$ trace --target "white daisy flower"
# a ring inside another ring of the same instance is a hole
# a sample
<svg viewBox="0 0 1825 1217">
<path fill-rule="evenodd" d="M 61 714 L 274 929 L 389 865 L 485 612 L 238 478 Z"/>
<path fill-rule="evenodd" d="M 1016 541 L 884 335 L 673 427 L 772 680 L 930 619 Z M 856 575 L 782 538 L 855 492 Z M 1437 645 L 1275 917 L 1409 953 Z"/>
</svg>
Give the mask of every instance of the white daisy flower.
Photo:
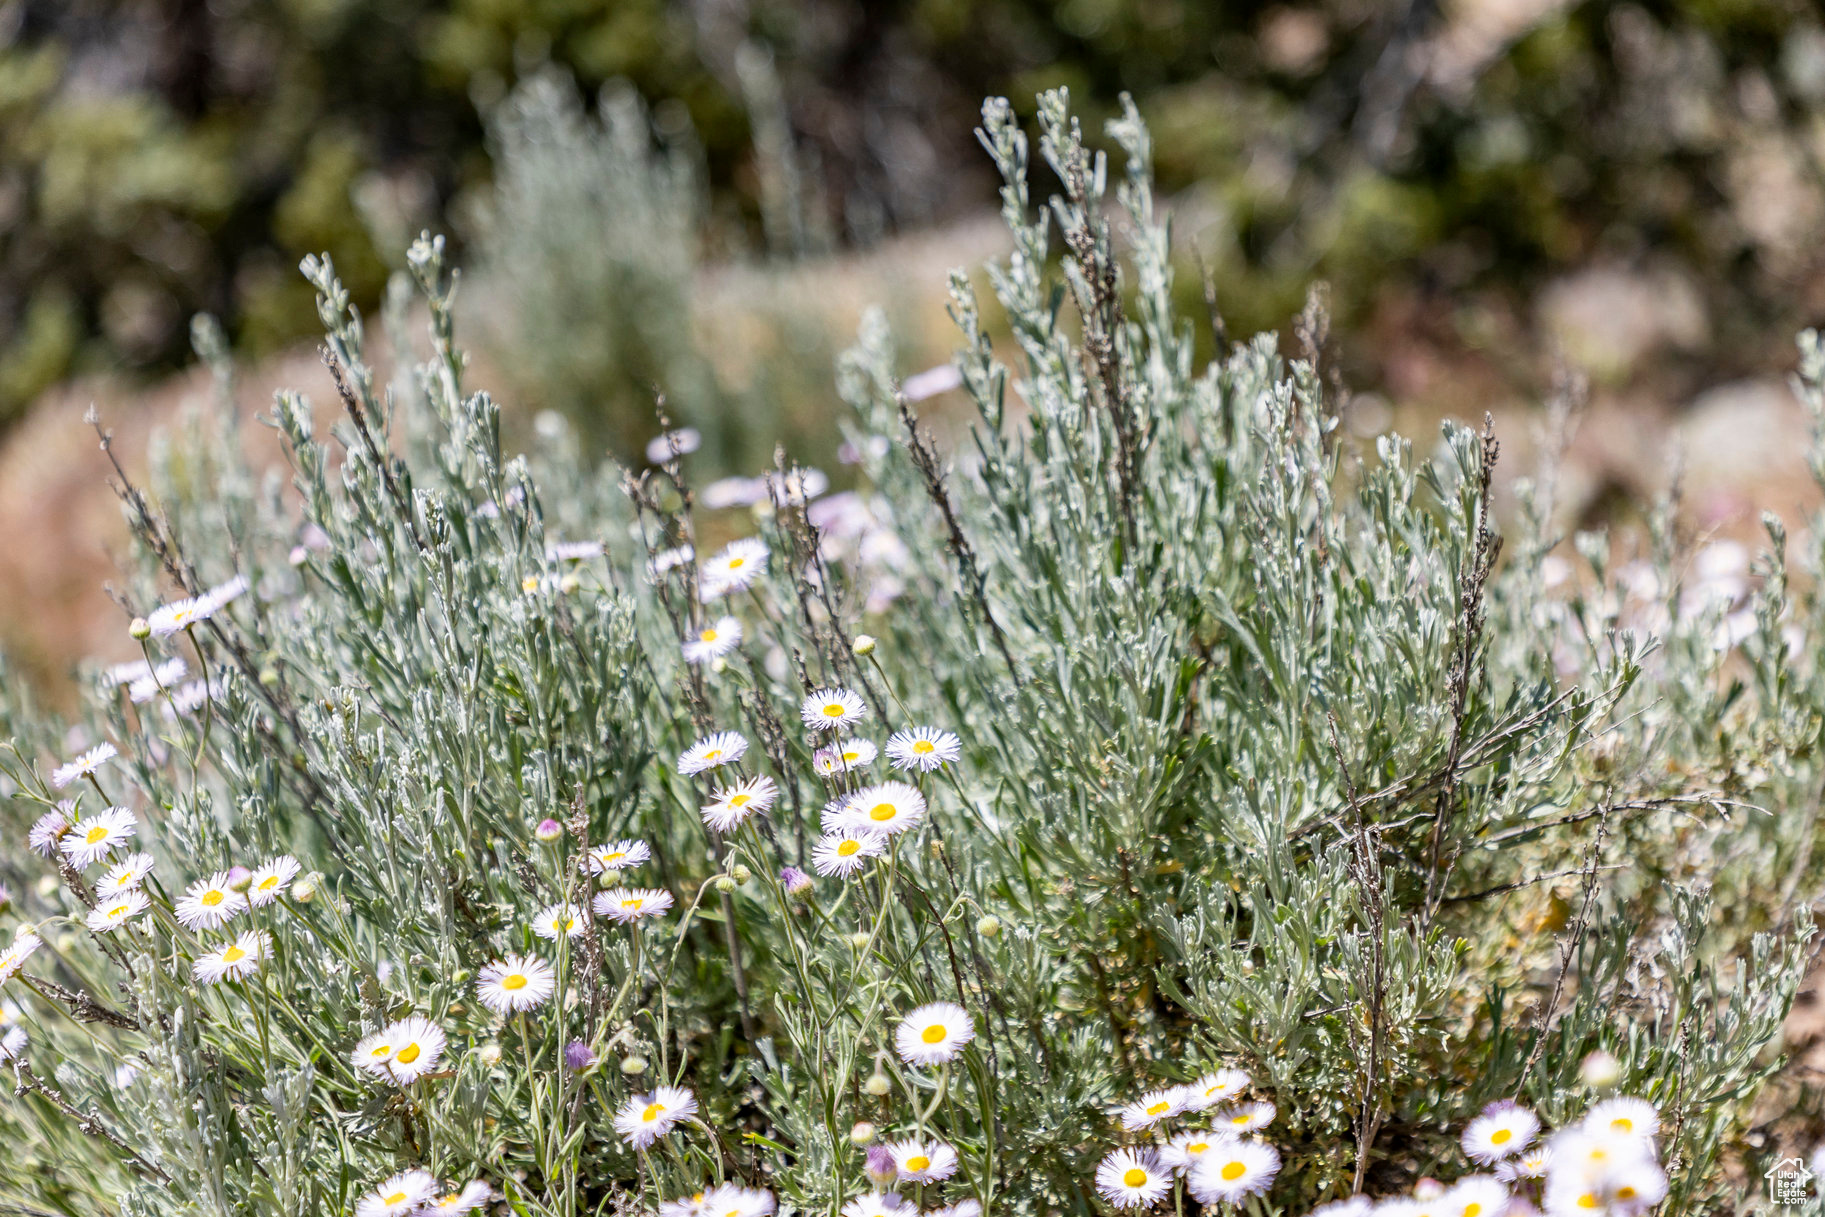
<svg viewBox="0 0 1825 1217">
<path fill-rule="evenodd" d="M 960 759 L 961 741 L 957 735 L 926 725 L 896 732 L 887 740 L 886 751 L 892 767 L 907 770 L 931 771 Z"/>
<path fill-rule="evenodd" d="M 394 1175 L 386 1179 L 373 1190 L 360 1198 L 355 1207 L 355 1217 L 405 1217 L 418 1211 L 423 1204 L 435 1194 L 436 1184 L 434 1177 L 424 1170 L 414 1169 Z"/>
<path fill-rule="evenodd" d="M 852 726 L 868 716 L 869 710 L 862 698 L 850 689 L 830 688 L 816 691 L 804 699 L 801 706 L 801 718 L 806 727 L 814 731 L 844 729 Z"/>
<path fill-rule="evenodd" d="M 658 889 L 633 889 L 618 887 L 595 894 L 592 906 L 596 915 L 621 924 L 633 923 L 644 917 L 658 917 L 673 906 L 673 897 L 669 891 Z"/>
<path fill-rule="evenodd" d="M 41 940 L 35 932 L 25 931 L 17 935 L 10 946 L 0 954 L 0 984 L 4 984 L 20 972 L 25 962 L 41 945 Z"/>
<path fill-rule="evenodd" d="M 982 1217 L 982 1205 L 977 1199 L 968 1198 L 949 1205 L 929 1210 L 925 1217 Z"/>
<path fill-rule="evenodd" d="M 1586 1129 L 1591 1132 L 1646 1139 L 1652 1139 L 1659 1131 L 1659 1113 L 1653 1104 L 1638 1098 L 1624 1096 L 1609 1099 L 1597 1104 L 1588 1111 L 1583 1122 Z"/>
<path fill-rule="evenodd" d="M 829 486 L 828 476 L 820 470 L 813 468 L 794 468 L 782 474 L 777 471 L 769 471 L 761 476 L 769 497 L 785 506 L 800 505 L 822 494 Z"/>
<path fill-rule="evenodd" d="M 188 670 L 186 661 L 180 657 L 175 657 L 160 664 L 155 668 L 149 668 L 128 684 L 129 700 L 134 704 L 142 704 L 164 692 L 168 692 L 175 684 L 183 679 Z"/>
<path fill-rule="evenodd" d="M 151 673 L 153 669 L 150 664 L 143 659 L 139 659 L 111 665 L 101 673 L 100 684 L 105 688 L 112 688 L 128 684 Z"/>
<path fill-rule="evenodd" d="M 112 852 L 113 848 L 137 834 L 137 825 L 133 813 L 122 807 L 110 807 L 79 816 L 58 843 L 61 850 L 78 869 L 89 866 Z"/>
<path fill-rule="evenodd" d="M 546 551 L 546 559 L 554 563 L 565 562 L 578 562 L 601 556 L 605 550 L 602 542 L 586 540 L 572 542 L 558 541 L 548 544 Z"/>
<path fill-rule="evenodd" d="M 1212 1118 L 1214 1125 L 1225 1128 L 1238 1136 L 1270 1125 L 1278 1112 L 1271 1102 L 1257 1101 L 1224 1109 L 1214 1114 Z"/>
<path fill-rule="evenodd" d="M 692 546 L 684 545 L 663 550 L 653 554 L 647 564 L 648 573 L 655 578 L 689 563 L 695 558 L 695 552 Z"/>
<path fill-rule="evenodd" d="M 813 762 L 814 770 L 824 776 L 850 771 L 867 766 L 875 760 L 878 754 L 877 748 L 870 740 L 851 738 L 820 748 L 814 755 Z"/>
<path fill-rule="evenodd" d="M 1359 1194 L 1323 1205 L 1311 1212 L 1307 1217 L 1368 1217 L 1373 1212 L 1379 1214 L 1381 1210 L 1367 1197 Z"/>
<path fill-rule="evenodd" d="M 825 877 L 848 877 L 862 867 L 869 858 L 877 857 L 885 852 L 886 845 L 884 836 L 873 832 L 853 832 L 845 830 L 825 836 L 812 849 L 812 864 L 818 874 Z"/>
<path fill-rule="evenodd" d="M 892 1156 L 895 1168 L 901 1180 L 918 1183 L 935 1183 L 949 1178 L 957 1171 L 959 1164 L 958 1155 L 952 1146 L 938 1141 L 924 1142 L 914 1138 L 889 1143 L 886 1148 Z"/>
<path fill-rule="evenodd" d="M 678 456 L 686 455 L 697 451 L 701 444 L 701 434 L 697 429 L 686 427 L 664 432 L 647 443 L 645 451 L 649 463 L 662 464 Z"/>
<path fill-rule="evenodd" d="M 726 731 L 715 733 L 696 742 L 679 757 L 676 770 L 682 775 L 689 776 L 725 765 L 737 763 L 747 750 L 748 742 L 740 733 Z"/>
<path fill-rule="evenodd" d="M 54 771 L 51 781 L 54 787 L 61 789 L 80 779 L 93 775 L 103 764 L 119 755 L 116 748 L 111 742 L 104 742 L 89 749 Z"/>
<path fill-rule="evenodd" d="M 699 500 L 707 509 L 718 510 L 740 506 L 749 506 L 766 498 L 767 488 L 763 480 L 759 478 L 732 476 L 716 480 L 706 485 L 699 494 Z"/>
<path fill-rule="evenodd" d="M 193 977 L 202 983 L 215 984 L 227 979 L 240 979 L 257 971 L 260 961 L 270 953 L 270 939 L 263 931 L 249 931 L 241 933 L 233 940 L 197 958 L 193 965 Z"/>
<path fill-rule="evenodd" d="M 476 989 L 478 1000 L 498 1014 L 507 1014 L 535 1008 L 547 1000 L 555 990 L 556 976 L 552 967 L 539 957 L 532 955 L 508 955 L 505 959 L 493 961 L 478 972 Z"/>
<path fill-rule="evenodd" d="M 925 816 L 927 808 L 925 797 L 914 787 L 903 782 L 889 781 L 865 788 L 850 798 L 844 811 L 845 825 L 853 830 L 877 832 L 892 835 L 907 831 L 917 826 Z"/>
<path fill-rule="evenodd" d="M 701 808 L 702 821 L 713 830 L 726 833 L 732 830 L 751 815 L 762 813 L 773 807 L 778 795 L 778 788 L 772 777 L 758 776 L 743 781 L 731 787 L 715 792 L 712 803 Z"/>
<path fill-rule="evenodd" d="M 1123 1106 L 1119 1113 L 1124 1130 L 1135 1131 L 1145 1129 L 1177 1115 L 1185 1110 L 1188 1094 L 1185 1087 L 1176 1086 L 1146 1092 L 1138 1099 Z"/>
<path fill-rule="evenodd" d="M 973 1021 L 962 1007 L 950 1002 L 937 1002 L 918 1007 L 904 1017 L 896 1030 L 895 1045 L 900 1056 L 909 1064 L 926 1065 L 942 1064 L 955 1058 L 975 1036 Z"/>
<path fill-rule="evenodd" d="M 154 636 L 164 638 L 206 621 L 228 603 L 247 590 L 248 582 L 244 576 L 238 576 L 211 589 L 196 597 L 182 599 L 160 606 L 147 616 L 147 622 Z"/>
<path fill-rule="evenodd" d="M 612 843 L 591 847 L 581 861 L 581 865 L 592 875 L 617 874 L 622 870 L 637 866 L 649 860 L 651 856 L 649 847 L 643 840 L 623 840 Z"/>
<path fill-rule="evenodd" d="M 1546 1176 L 1552 1159 L 1551 1150 L 1544 1144 L 1537 1144 L 1515 1157 L 1499 1163 L 1496 1168 L 1496 1178 L 1506 1182 L 1513 1182 L 1524 1179 L 1541 1179 Z"/>
<path fill-rule="evenodd" d="M 1510 1101 L 1492 1103 L 1467 1125 L 1461 1137 L 1461 1144 L 1466 1156 L 1483 1165 L 1491 1165 L 1526 1148 L 1539 1132 L 1540 1122 L 1533 1112 Z"/>
<path fill-rule="evenodd" d="M 103 898 L 87 915 L 86 924 L 91 931 L 98 933 L 109 932 L 124 925 L 145 911 L 150 902 L 144 893 L 136 889 L 127 889 L 118 895 Z"/>
<path fill-rule="evenodd" d="M 385 1037 L 389 1050 L 379 1068 L 372 1071 L 401 1088 L 434 1071 L 447 1045 L 446 1034 L 440 1026 L 425 1017 L 414 1015 L 389 1025 L 381 1034 Z"/>
<path fill-rule="evenodd" d="M 104 898 L 139 888 L 154 867 L 154 860 L 149 853 L 139 852 L 130 855 L 110 866 L 95 886 L 97 894 Z"/>
<path fill-rule="evenodd" d="M 742 642 L 743 630 L 740 622 L 732 616 L 724 616 L 714 622 L 708 623 L 682 641 L 682 653 L 686 663 L 705 664 L 729 654 Z"/>
<path fill-rule="evenodd" d="M 1238 1069 L 1224 1068 L 1204 1075 L 1188 1086 L 1187 1110 L 1200 1111 L 1239 1096 L 1249 1085 L 1249 1076 Z"/>
<path fill-rule="evenodd" d="M 193 882 L 174 906 L 174 913 L 181 924 L 192 931 L 217 929 L 248 908 L 249 903 L 245 894 L 232 890 L 228 871 L 218 871 L 208 879 Z"/>
<path fill-rule="evenodd" d="M 1612 1204 L 1619 1213 L 1632 1215 L 1645 1213 L 1666 1197 L 1668 1182 L 1664 1170 L 1650 1156 L 1644 1155 L 1614 1170 L 1607 1180 L 1607 1190 Z"/>
<path fill-rule="evenodd" d="M 1124 1148 L 1112 1151 L 1101 1160 L 1095 1174 L 1095 1187 L 1109 1203 L 1118 1208 L 1137 1208 L 1149 1206 L 1165 1196 L 1172 1188 L 1172 1177 L 1153 1152 Z"/>
<path fill-rule="evenodd" d="M 1222 1140 L 1228 1139 L 1228 1135 L 1221 1130 L 1180 1132 L 1174 1136 L 1160 1152 L 1161 1161 L 1168 1168 L 1182 1174 L 1190 1167 L 1193 1162 Z"/>
<path fill-rule="evenodd" d="M 912 1217 L 917 1212 L 914 1207 L 905 1203 L 899 1194 L 891 1192 L 884 1193 L 876 1191 L 859 1196 L 845 1203 L 840 1211 L 840 1217 Z"/>
<path fill-rule="evenodd" d="M 482 1207 L 494 1197 L 493 1189 L 486 1183 L 480 1180 L 471 1180 L 460 1189 L 435 1196 L 425 1202 L 419 1212 L 423 1214 L 463 1214 Z"/>
<path fill-rule="evenodd" d="M 824 804 L 820 816 L 821 831 L 826 834 L 845 832 L 845 821 L 844 814 L 851 796 L 846 794 L 841 794 Z"/>
<path fill-rule="evenodd" d="M 201 708 L 204 702 L 213 698 L 219 701 L 223 694 L 222 686 L 202 680 L 196 680 L 182 686 L 171 696 L 168 714 L 190 714 Z"/>
<path fill-rule="evenodd" d="M 57 807 L 45 813 L 35 822 L 28 835 L 28 845 L 37 854 L 48 859 L 57 854 L 59 843 L 69 827 L 69 817 L 75 805 L 67 801 L 59 803 Z"/>
<path fill-rule="evenodd" d="M 614 1118 L 614 1126 L 623 1139 L 634 1149 L 644 1149 L 666 1134 L 680 1121 L 697 1113 L 698 1103 L 689 1089 L 660 1085 L 651 1094 L 631 1096 L 624 1104 Z"/>
<path fill-rule="evenodd" d="M 1257 1140 L 1232 1139 L 1220 1142 L 1213 1150 L 1200 1156 L 1187 1173 L 1188 1190 L 1203 1204 L 1235 1203 L 1247 1196 L 1264 1192 L 1270 1187 L 1281 1166 L 1280 1156 L 1272 1146 Z"/>
<path fill-rule="evenodd" d="M 1508 1208 L 1509 1190 L 1493 1177 L 1486 1175 L 1471 1175 L 1458 1180 L 1436 1204 L 1444 1217 L 1502 1217 Z"/>
<path fill-rule="evenodd" d="M 709 1210 L 707 1202 L 710 1194 L 706 1191 L 699 1191 L 689 1195 L 660 1203 L 659 1211 L 660 1217 L 705 1217 Z"/>
<path fill-rule="evenodd" d="M 350 1062 L 356 1069 L 384 1078 L 391 1076 L 387 1066 L 395 1049 L 395 1045 L 390 1037 L 390 1027 L 372 1033 L 362 1038 L 350 1055 Z"/>
<path fill-rule="evenodd" d="M 8 1062 L 22 1059 L 28 1045 L 28 1035 L 23 1027 L 14 1026 L 7 1029 L 0 1037 L 0 1062 Z"/>
<path fill-rule="evenodd" d="M 770 1191 L 747 1188 L 728 1182 L 712 1191 L 702 1199 L 702 1217 L 766 1217 L 776 1210 L 776 1199 Z"/>
<path fill-rule="evenodd" d="M 542 938 L 554 941 L 560 938 L 573 938 L 581 935 L 585 928 L 581 911 L 577 906 L 567 903 L 555 903 L 541 910 L 534 920 L 533 927 L 535 934 Z"/>
<path fill-rule="evenodd" d="M 769 556 L 767 546 L 759 538 L 743 538 L 732 542 L 700 567 L 700 599 L 707 603 L 730 592 L 747 588 L 766 572 Z"/>
<path fill-rule="evenodd" d="M 246 893 L 251 906 L 262 907 L 272 904 L 287 890 L 301 871 L 301 865 L 296 858 L 290 855 L 281 855 L 264 863 L 252 873 L 250 883 Z"/>
</svg>

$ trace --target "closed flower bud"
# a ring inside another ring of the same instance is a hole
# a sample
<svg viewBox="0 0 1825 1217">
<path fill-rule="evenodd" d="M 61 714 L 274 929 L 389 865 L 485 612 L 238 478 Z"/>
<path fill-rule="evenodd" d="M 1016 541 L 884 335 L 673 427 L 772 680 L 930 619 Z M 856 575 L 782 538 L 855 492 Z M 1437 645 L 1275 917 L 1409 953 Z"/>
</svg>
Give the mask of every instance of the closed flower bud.
<svg viewBox="0 0 1825 1217">
<path fill-rule="evenodd" d="M 11 894 L 4 884 L 0 884 L 0 913 L 7 911 L 11 905 Z"/>
<path fill-rule="evenodd" d="M 503 1053 L 502 1047 L 497 1041 L 490 1041 L 483 1044 L 478 1051 L 479 1057 L 484 1065 L 491 1068 L 500 1063 Z"/>
<path fill-rule="evenodd" d="M 251 871 L 244 866 L 236 865 L 229 869 L 227 884 L 230 889 L 237 892 L 246 892 L 251 885 L 252 879 Z"/>
<path fill-rule="evenodd" d="M 1585 1084 L 1595 1089 L 1607 1089 L 1616 1085 L 1622 1075 L 1619 1061 L 1609 1052 L 1600 1049 L 1588 1054 L 1580 1064 L 1580 1075 Z"/>
<path fill-rule="evenodd" d="M 638 1076 L 644 1073 L 648 1067 L 648 1063 L 644 1057 L 637 1054 L 623 1058 L 620 1064 L 620 1069 L 623 1074 L 630 1077 Z"/>
<path fill-rule="evenodd" d="M 563 1055 L 566 1067 L 573 1072 L 582 1072 L 594 1064 L 596 1060 L 595 1054 L 589 1045 L 580 1040 L 575 1040 L 566 1045 Z"/>
<path fill-rule="evenodd" d="M 308 549 L 302 545 L 296 545 L 290 551 L 288 556 L 289 564 L 295 568 L 301 566 L 308 560 Z"/>
<path fill-rule="evenodd" d="M 263 687 L 273 687 L 279 683 L 279 674 L 273 667 L 266 667 L 261 669 L 258 676 L 259 682 Z"/>
<path fill-rule="evenodd" d="M 578 576 L 573 573 L 568 573 L 561 578 L 559 585 L 560 592 L 567 595 L 574 594 L 579 590 L 581 584 Z"/>
<path fill-rule="evenodd" d="M 889 1079 L 882 1073 L 876 1072 L 869 1077 L 864 1084 L 864 1091 L 872 1097 L 883 1097 L 889 1093 L 891 1086 Z"/>
<path fill-rule="evenodd" d="M 738 864 L 732 868 L 730 874 L 737 885 L 746 884 L 752 877 L 752 872 L 744 865 Z"/>
<path fill-rule="evenodd" d="M 713 882 L 716 890 L 721 893 L 727 894 L 736 890 L 737 884 L 734 878 L 729 875 L 717 875 Z"/>
<path fill-rule="evenodd" d="M 808 873 L 798 868 L 789 866 L 780 871 L 780 880 L 787 893 L 798 897 L 808 893 L 814 888 L 814 882 Z"/>
<path fill-rule="evenodd" d="M 873 1123 L 863 1121 L 855 1124 L 851 1131 L 850 1138 L 855 1145 L 862 1146 L 867 1146 L 874 1140 L 877 1131 Z"/>
<path fill-rule="evenodd" d="M 316 897 L 323 877 L 318 872 L 311 872 L 293 884 L 290 894 L 292 900 L 300 904 L 310 904 Z"/>
<path fill-rule="evenodd" d="M 992 915 L 984 915 L 976 924 L 977 931 L 982 937 L 992 938 L 997 936 L 1001 929 L 1001 924 L 998 918 Z"/>
<path fill-rule="evenodd" d="M 535 836 L 542 842 L 551 842 L 557 840 L 562 834 L 563 828 L 556 819 L 546 818 L 535 827 Z"/>
<path fill-rule="evenodd" d="M 870 941 L 870 935 L 864 932 L 855 932 L 848 937 L 852 949 L 859 951 L 867 949 Z"/>
<path fill-rule="evenodd" d="M 855 638 L 852 645 L 852 652 L 859 657 L 865 657 L 871 655 L 876 649 L 877 641 L 873 636 L 862 634 Z"/>
<path fill-rule="evenodd" d="M 896 1177 L 897 1170 L 893 1152 L 885 1145 L 875 1144 L 868 1147 L 867 1154 L 866 1171 L 872 1181 L 879 1185 L 885 1184 Z"/>
<path fill-rule="evenodd" d="M 142 617 L 135 617 L 131 622 L 129 628 L 130 637 L 138 641 L 142 641 L 150 637 L 151 629 L 148 621 Z"/>
</svg>

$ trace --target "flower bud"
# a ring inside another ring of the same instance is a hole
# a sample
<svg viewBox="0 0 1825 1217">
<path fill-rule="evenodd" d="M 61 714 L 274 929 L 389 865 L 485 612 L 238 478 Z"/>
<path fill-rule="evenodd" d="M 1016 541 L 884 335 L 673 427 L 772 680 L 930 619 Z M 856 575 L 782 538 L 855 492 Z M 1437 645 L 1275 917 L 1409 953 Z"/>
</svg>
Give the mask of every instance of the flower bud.
<svg viewBox="0 0 1825 1217">
<path fill-rule="evenodd" d="M 563 1055 L 566 1067 L 573 1073 L 579 1073 L 591 1067 L 596 1062 L 596 1055 L 589 1045 L 580 1040 L 574 1040 L 566 1045 Z"/>
<path fill-rule="evenodd" d="M 874 1140 L 877 1131 L 873 1123 L 863 1121 L 855 1124 L 851 1131 L 850 1138 L 855 1145 L 862 1146 L 867 1146 Z"/>
<path fill-rule="evenodd" d="M 802 896 L 812 891 L 814 887 L 814 882 L 809 874 L 796 867 L 789 866 L 782 869 L 780 873 L 780 881 L 789 895 Z"/>
<path fill-rule="evenodd" d="M 142 617 L 134 617 L 129 626 L 130 637 L 137 641 L 143 641 L 151 636 L 151 629 L 147 620 Z"/>
<path fill-rule="evenodd" d="M 638 1054 L 634 1054 L 623 1059 L 620 1063 L 620 1069 L 623 1074 L 630 1077 L 635 1077 L 644 1073 L 649 1065 L 646 1059 Z"/>
<path fill-rule="evenodd" d="M 485 1066 L 491 1068 L 499 1064 L 502 1058 L 503 1052 L 501 1044 L 496 1041 L 487 1041 L 478 1050 L 479 1057 Z"/>
<path fill-rule="evenodd" d="M 244 893 L 251 887 L 252 875 L 249 869 L 239 864 L 231 867 L 227 873 L 227 886 L 234 891 Z"/>
<path fill-rule="evenodd" d="M 563 829 L 559 822 L 551 818 L 546 818 L 535 827 L 535 835 L 539 841 L 548 843 L 557 840 L 562 834 Z"/>
<path fill-rule="evenodd" d="M 864 1091 L 872 1097 L 884 1097 L 889 1093 L 891 1086 L 889 1079 L 883 1074 L 875 1071 L 864 1083 Z"/>
<path fill-rule="evenodd" d="M 876 650 L 877 640 L 872 636 L 863 634 L 857 636 L 852 643 L 852 652 L 859 657 L 866 657 L 872 654 Z"/>
<path fill-rule="evenodd" d="M 574 594 L 580 589 L 581 581 L 575 573 L 566 573 L 559 582 L 559 591 L 566 595 Z"/>
<path fill-rule="evenodd" d="M 860 952 L 867 949 L 870 942 L 870 935 L 865 932 L 857 932 L 849 935 L 849 942 L 853 950 Z"/>
<path fill-rule="evenodd" d="M 316 898 L 323 876 L 314 870 L 293 884 L 290 893 L 291 899 L 300 904 L 309 904 Z"/>
<path fill-rule="evenodd" d="M 876 1144 L 868 1147 L 867 1154 L 866 1171 L 872 1181 L 879 1185 L 883 1185 L 895 1178 L 897 1171 L 892 1152 L 884 1145 Z"/>
<path fill-rule="evenodd" d="M 296 545 L 289 552 L 288 559 L 291 566 L 295 568 L 303 565 L 308 560 L 308 549 L 302 545 Z"/>
<path fill-rule="evenodd" d="M 734 878 L 726 874 L 716 876 L 713 881 L 716 892 L 727 894 L 735 891 L 738 886 Z"/>
<path fill-rule="evenodd" d="M 258 677 L 259 683 L 264 687 L 273 687 L 279 683 L 279 675 L 275 668 L 265 667 L 260 670 Z"/>
<path fill-rule="evenodd" d="M 5 912 L 11 907 L 11 894 L 4 884 L 0 884 L 0 914 Z"/>
<path fill-rule="evenodd" d="M 729 873 L 737 885 L 745 885 L 752 877 L 752 871 L 744 865 L 737 863 Z"/>
<path fill-rule="evenodd" d="M 1580 1075 L 1585 1084 L 1596 1089 L 1607 1089 L 1616 1085 L 1621 1075 L 1620 1062 L 1609 1052 L 1599 1049 L 1587 1055 L 1580 1064 Z"/>
<path fill-rule="evenodd" d="M 977 933 L 986 938 L 995 938 L 1001 930 L 1001 924 L 998 918 L 992 915 L 985 915 L 977 921 L 976 926 Z"/>
</svg>

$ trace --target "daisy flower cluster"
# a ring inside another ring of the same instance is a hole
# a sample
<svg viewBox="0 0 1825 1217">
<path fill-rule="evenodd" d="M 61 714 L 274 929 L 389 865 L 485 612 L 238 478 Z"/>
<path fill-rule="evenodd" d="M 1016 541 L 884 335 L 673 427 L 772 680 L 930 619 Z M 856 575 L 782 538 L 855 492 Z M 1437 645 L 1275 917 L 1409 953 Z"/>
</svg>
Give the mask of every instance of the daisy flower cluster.
<svg viewBox="0 0 1825 1217">
<path fill-rule="evenodd" d="M 431 1172 L 413 1168 L 384 1179 L 356 1201 L 353 1217 L 426 1217 L 433 1214 L 462 1214 L 481 1209 L 495 1198 L 494 1190 L 481 1180 L 472 1180 L 459 1186 L 442 1185 Z"/>
<path fill-rule="evenodd" d="M 1125 1133 L 1151 1133 L 1153 1143 L 1119 1147 L 1104 1156 L 1093 1177 L 1097 1191 L 1115 1208 L 1144 1208 L 1157 1203 L 1181 1183 L 1202 1205 L 1235 1205 L 1270 1188 L 1282 1165 L 1278 1149 L 1254 1134 L 1271 1124 L 1277 1113 L 1273 1104 L 1264 1100 L 1240 1102 L 1251 1081 L 1241 1070 L 1225 1068 L 1205 1074 L 1192 1083 L 1151 1090 L 1119 1108 L 1115 1113 Z M 1176 1122 L 1187 1126 L 1168 1133 Z"/>
</svg>

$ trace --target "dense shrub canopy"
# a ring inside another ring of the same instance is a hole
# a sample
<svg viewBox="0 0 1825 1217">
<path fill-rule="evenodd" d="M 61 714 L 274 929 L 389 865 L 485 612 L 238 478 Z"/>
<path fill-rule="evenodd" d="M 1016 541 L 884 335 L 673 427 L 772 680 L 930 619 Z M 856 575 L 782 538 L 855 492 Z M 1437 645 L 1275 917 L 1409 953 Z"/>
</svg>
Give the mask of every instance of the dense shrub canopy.
<svg viewBox="0 0 1825 1217">
<path fill-rule="evenodd" d="M 429 346 L 399 291 L 386 320 L 418 364 L 372 365 L 364 325 L 328 260 L 307 259 L 338 397 L 335 423 L 290 392 L 273 405 L 291 476 L 246 467 L 226 400 L 158 452 L 147 486 L 122 485 L 141 558 L 120 598 L 144 617 L 144 669 L 97 674 L 86 717 L 65 729 L 12 697 L 1 700 L 13 951 L 0 959 L 19 1095 L 1 1105 L 0 1201 L 73 1214 L 407 1213 L 439 1182 L 478 1179 L 526 1215 L 634 1211 L 731 1182 L 806 1212 L 897 1212 L 860 1140 L 896 1141 L 905 1203 L 1084 1213 L 1147 1183 L 1154 1137 L 1228 1118 L 1250 1128 L 1252 1212 L 1291 1212 L 1357 1190 L 1381 1197 L 1474 1173 L 1459 1135 L 1488 1102 L 1510 1098 L 1565 1131 L 1605 1093 L 1645 1099 L 1659 1120 L 1641 1169 L 1668 1184 L 1667 1213 L 1727 1204 L 1750 1149 L 1741 1140 L 1806 957 L 1816 866 L 1819 599 L 1789 588 L 1782 526 L 1750 575 L 1719 550 L 1688 556 L 1663 529 L 1627 567 L 1605 536 L 1555 544 L 1550 466 L 1500 528 L 1490 512 L 1495 436 L 1453 424 L 1428 456 L 1393 436 L 1359 452 L 1337 427 L 1316 307 L 1295 360 L 1261 337 L 1198 367 L 1153 203 L 1149 135 L 1131 107 L 1108 127 L 1119 164 L 1086 148 L 1060 94 L 1040 99 L 1037 149 L 1063 189 L 1046 203 L 1029 194 L 1031 143 L 1004 101 L 983 109 L 1014 253 L 990 274 L 1014 342 L 995 350 L 966 277 L 951 282 L 961 385 L 979 421 L 948 457 L 918 420 L 877 317 L 839 368 L 853 489 L 785 461 L 756 479 L 696 486 L 685 432 L 640 472 L 590 464 L 555 417 L 526 456 L 502 452 L 498 404 L 467 384 L 449 313 L 457 280 L 437 239 L 410 250 Z M 1192 1081 L 1271 1108 L 1214 1107 L 1172 1090 L 1173 1124 L 1120 1105 Z M 1816 410 L 1825 354 L 1808 338 L 1803 371 Z M 1191 1196 L 1216 1204 L 1220 1185 L 1191 1169 Z M 1792 547 L 1816 571 L 1821 533 Z"/>
</svg>

